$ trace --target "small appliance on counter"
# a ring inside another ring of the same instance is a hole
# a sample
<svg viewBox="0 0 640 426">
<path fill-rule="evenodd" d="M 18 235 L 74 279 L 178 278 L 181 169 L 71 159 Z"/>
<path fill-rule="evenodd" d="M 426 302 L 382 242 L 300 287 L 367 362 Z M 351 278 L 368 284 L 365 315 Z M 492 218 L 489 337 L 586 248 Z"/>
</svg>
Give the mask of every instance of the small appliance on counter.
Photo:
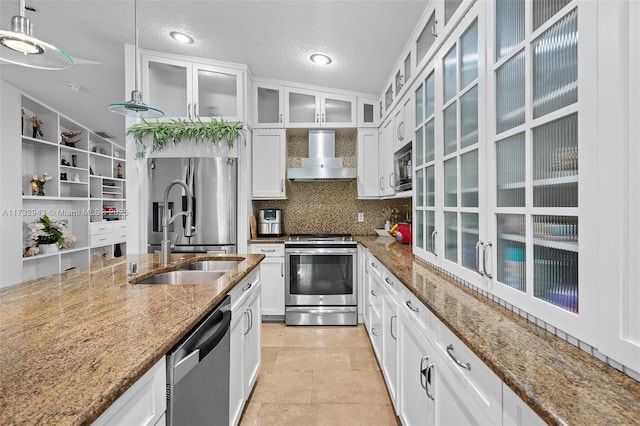
<svg viewBox="0 0 640 426">
<path fill-rule="evenodd" d="M 258 236 L 264 237 L 273 236 L 283 236 L 284 234 L 282 219 L 282 213 L 281 209 L 260 209 L 258 215 L 257 232 Z"/>
<path fill-rule="evenodd" d="M 412 224 L 407 222 L 399 222 L 397 225 L 396 240 L 403 243 L 410 244 L 412 243 Z"/>
</svg>

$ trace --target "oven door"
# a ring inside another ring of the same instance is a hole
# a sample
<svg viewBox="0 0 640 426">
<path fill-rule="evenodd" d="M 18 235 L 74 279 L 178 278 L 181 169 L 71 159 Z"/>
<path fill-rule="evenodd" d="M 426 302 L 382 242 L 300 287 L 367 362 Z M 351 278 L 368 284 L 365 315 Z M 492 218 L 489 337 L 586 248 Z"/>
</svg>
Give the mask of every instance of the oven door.
<svg viewBox="0 0 640 426">
<path fill-rule="evenodd" d="M 285 306 L 340 306 L 357 305 L 357 277 L 356 272 L 357 264 L 356 260 L 357 248 L 285 248 Z"/>
</svg>

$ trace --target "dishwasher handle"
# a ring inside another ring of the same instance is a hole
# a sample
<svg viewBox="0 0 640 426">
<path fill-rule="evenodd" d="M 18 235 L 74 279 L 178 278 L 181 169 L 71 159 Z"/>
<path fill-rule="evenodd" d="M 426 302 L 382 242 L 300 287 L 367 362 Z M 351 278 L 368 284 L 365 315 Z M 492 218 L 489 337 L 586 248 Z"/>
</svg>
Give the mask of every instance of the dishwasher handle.
<svg viewBox="0 0 640 426">
<path fill-rule="evenodd" d="M 219 343 L 230 328 L 231 318 L 231 310 L 226 310 L 223 315 L 218 328 L 215 333 L 199 346 L 197 350 L 199 350 L 199 359 L 200 361 Z"/>
</svg>

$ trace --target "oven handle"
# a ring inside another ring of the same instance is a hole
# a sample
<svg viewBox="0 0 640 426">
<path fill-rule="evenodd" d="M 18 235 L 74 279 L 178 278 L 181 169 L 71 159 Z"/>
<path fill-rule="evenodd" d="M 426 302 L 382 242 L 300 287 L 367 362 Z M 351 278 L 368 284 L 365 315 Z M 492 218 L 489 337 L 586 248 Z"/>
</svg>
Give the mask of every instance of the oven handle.
<svg viewBox="0 0 640 426">
<path fill-rule="evenodd" d="M 353 255 L 357 254 L 357 248 L 311 248 L 307 249 L 285 249 L 285 255 L 327 255 L 346 254 Z"/>
</svg>

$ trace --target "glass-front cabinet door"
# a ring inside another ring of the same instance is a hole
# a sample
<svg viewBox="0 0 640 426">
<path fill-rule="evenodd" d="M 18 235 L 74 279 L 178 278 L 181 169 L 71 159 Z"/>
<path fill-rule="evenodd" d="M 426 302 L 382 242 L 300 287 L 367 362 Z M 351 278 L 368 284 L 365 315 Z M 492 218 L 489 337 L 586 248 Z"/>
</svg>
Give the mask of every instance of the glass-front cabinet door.
<svg viewBox="0 0 640 426">
<path fill-rule="evenodd" d="M 258 82 L 254 82 L 254 128 L 284 128 L 284 87 L 280 85 Z"/>
<path fill-rule="evenodd" d="M 583 334 L 586 327 L 577 325 L 584 306 L 583 294 L 589 279 L 585 274 L 589 267 L 579 262 L 579 253 L 587 246 L 582 239 L 583 214 L 585 202 L 581 178 L 584 141 L 588 138 L 589 93 L 580 89 L 588 82 L 589 71 L 579 72 L 579 59 L 586 63 L 590 55 L 582 55 L 586 50 L 580 49 L 579 24 L 589 28 L 587 14 L 580 13 L 589 6 L 565 0 L 539 2 L 513 1 L 496 1 L 489 13 L 493 23 L 494 39 L 489 45 L 488 67 L 493 85 L 491 96 L 493 102 L 488 163 L 492 164 L 491 209 L 489 221 L 494 239 L 487 262 L 493 265 L 487 273 L 492 276 L 490 291 L 511 303 L 575 336 Z"/>
<path fill-rule="evenodd" d="M 195 113 L 195 118 L 214 117 L 222 118 L 226 121 L 241 121 L 243 116 L 242 111 L 242 101 L 243 97 L 242 80 L 242 71 L 227 68 L 215 67 L 207 65 L 194 64 L 193 71 L 193 78 L 194 104 L 192 108 Z"/>
<path fill-rule="evenodd" d="M 188 62 L 166 58 L 143 55 L 142 60 L 143 94 L 145 103 L 164 112 L 166 118 L 189 117 L 193 115 L 192 81 L 191 77 L 192 69 L 192 64 Z"/>
<path fill-rule="evenodd" d="M 483 269 L 478 263 L 477 251 L 482 249 L 477 245 L 484 235 L 485 227 L 484 211 L 486 207 L 484 186 L 485 178 L 484 168 L 480 168 L 480 159 L 485 157 L 484 126 L 484 113 L 479 107 L 479 100 L 484 98 L 484 87 L 479 74 L 479 36 L 482 32 L 482 24 L 477 17 L 478 7 L 474 6 L 438 52 L 435 59 L 425 71 L 415 92 L 416 143 L 415 192 L 415 251 L 420 257 L 447 269 L 464 279 L 475 284 L 481 284 Z"/>
</svg>

